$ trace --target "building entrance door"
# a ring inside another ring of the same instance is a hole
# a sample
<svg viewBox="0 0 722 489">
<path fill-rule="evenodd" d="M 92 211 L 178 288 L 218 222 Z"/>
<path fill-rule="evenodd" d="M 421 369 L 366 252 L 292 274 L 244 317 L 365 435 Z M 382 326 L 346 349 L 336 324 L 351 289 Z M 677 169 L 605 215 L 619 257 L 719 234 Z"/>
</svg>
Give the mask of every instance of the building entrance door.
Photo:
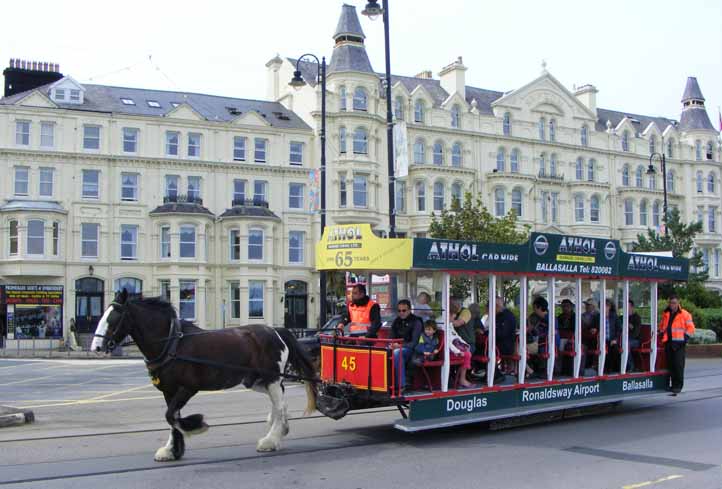
<svg viewBox="0 0 722 489">
<path fill-rule="evenodd" d="M 288 281 L 285 285 L 285 298 L 284 302 L 285 306 L 284 325 L 287 328 L 307 328 L 307 322 L 308 318 L 307 309 L 307 284 L 302 281 Z"/>
<path fill-rule="evenodd" d="M 84 278 L 76 281 L 76 294 L 75 321 L 78 334 L 94 333 L 98 323 L 104 311 L 104 284 L 102 280 L 93 278 Z"/>
</svg>

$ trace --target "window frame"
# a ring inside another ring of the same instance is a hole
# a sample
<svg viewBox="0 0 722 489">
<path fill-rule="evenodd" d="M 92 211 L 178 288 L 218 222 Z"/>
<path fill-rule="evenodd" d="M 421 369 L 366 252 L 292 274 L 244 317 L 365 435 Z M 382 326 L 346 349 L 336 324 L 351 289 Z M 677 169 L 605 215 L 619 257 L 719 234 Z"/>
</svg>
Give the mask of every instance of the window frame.
<svg viewBox="0 0 722 489">
<path fill-rule="evenodd" d="M 122 127 L 122 139 L 123 153 L 130 154 L 137 154 L 138 152 L 139 132 L 141 131 L 137 128 L 127 127 Z M 129 149 L 129 145 L 132 145 L 132 149 Z"/>
<path fill-rule="evenodd" d="M 139 259 L 138 254 L 139 248 L 138 244 L 139 234 L 139 226 L 135 224 L 121 224 L 120 231 L 120 261 L 135 261 Z M 125 231 L 130 231 L 133 238 L 132 242 L 124 240 L 124 236 Z M 131 247 L 132 255 L 128 256 L 124 255 L 124 247 L 129 246 Z"/>
<path fill-rule="evenodd" d="M 31 257 L 43 257 L 46 255 L 45 250 L 45 220 L 41 219 L 28 219 L 26 225 L 26 256 Z M 41 229 L 40 235 L 31 233 L 38 230 L 31 231 L 32 223 L 40 223 Z M 41 251 L 37 253 L 31 251 L 31 241 L 32 239 L 34 244 L 40 244 Z"/>
<path fill-rule="evenodd" d="M 289 141 L 289 164 L 293 166 L 303 166 L 304 154 L 304 143 L 299 141 Z"/>
<path fill-rule="evenodd" d="M 463 164 L 463 145 L 459 142 L 457 142 L 452 145 L 452 149 L 451 158 L 452 167 L 461 168 Z"/>
<path fill-rule="evenodd" d="M 198 256 L 198 246 L 199 242 L 198 237 L 198 230 L 196 225 L 188 223 L 179 225 L 179 259 L 196 259 Z M 186 240 L 184 242 L 184 234 L 188 235 L 188 230 L 192 230 L 192 234 L 193 238 L 192 241 Z M 190 249 L 193 254 L 188 254 Z M 184 250 L 184 244 L 185 246 L 185 253 Z"/>
<path fill-rule="evenodd" d="M 418 212 L 426 212 L 426 185 L 424 181 L 418 181 L 415 183 L 416 207 Z"/>
<path fill-rule="evenodd" d="M 81 240 L 80 255 L 81 259 L 95 259 L 99 258 L 100 248 L 100 223 L 84 222 L 80 224 L 80 236 Z M 86 254 L 86 244 L 87 242 L 89 247 L 92 242 L 95 249 L 95 254 Z M 95 231 L 93 236 L 87 237 L 85 231 L 93 229 Z"/>
<path fill-rule="evenodd" d="M 437 166 L 444 166 L 444 146 L 442 142 L 436 141 L 433 146 L 432 156 L 433 164 Z"/>
<path fill-rule="evenodd" d="M 247 253 L 247 260 L 253 262 L 263 262 L 265 255 L 264 245 L 265 239 L 265 231 L 261 228 L 249 228 L 248 232 Z M 256 239 L 260 236 L 260 242 L 251 242 Z M 252 249 L 256 251 L 252 254 Z M 255 256 L 260 253 L 260 256 Z"/>
<path fill-rule="evenodd" d="M 288 253 L 288 263 L 296 265 L 303 265 L 305 262 L 305 231 L 289 230 Z M 292 244 L 292 236 L 296 237 L 298 245 L 294 247 Z M 294 258 L 293 254 L 294 250 L 297 254 L 297 260 L 291 259 Z"/>
<path fill-rule="evenodd" d="M 353 179 L 353 207 L 356 209 L 368 209 L 368 175 L 354 174 Z M 357 203 L 361 201 L 357 199 L 357 196 L 363 196 L 363 203 Z M 358 185 L 363 182 L 363 189 L 359 189 Z"/>
<path fill-rule="evenodd" d="M 237 320 L 241 319 L 241 294 L 240 281 L 235 280 L 231 280 L 228 287 L 229 291 L 230 318 L 233 320 Z"/>
<path fill-rule="evenodd" d="M 95 152 L 101 150 L 102 126 L 95 124 L 83 124 L 83 150 Z M 97 137 L 88 134 L 89 130 L 93 130 L 97 130 Z M 88 143 L 96 140 L 97 147 L 89 146 Z"/>
<path fill-rule="evenodd" d="M 355 155 L 368 155 L 368 134 L 367 130 L 363 127 L 359 127 L 354 130 L 352 146 L 354 156 Z"/>
<path fill-rule="evenodd" d="M 186 194 L 187 200 L 191 202 L 200 201 L 202 198 L 202 177 L 198 175 L 188 175 L 186 179 L 187 185 L 186 190 Z"/>
<path fill-rule="evenodd" d="M 187 136 L 187 157 L 190 159 L 201 159 L 202 139 L 202 134 L 195 132 L 189 132 Z"/>
<path fill-rule="evenodd" d="M 254 140 L 254 163 L 267 163 L 268 159 L 268 139 L 256 137 Z"/>
<path fill-rule="evenodd" d="M 288 208 L 292 210 L 305 210 L 305 185 L 301 183 L 295 182 L 290 182 L 288 188 L 288 193 L 289 197 L 288 202 Z M 297 195 L 293 194 L 292 189 L 295 189 L 301 192 Z M 296 205 L 292 205 L 295 203 Z"/>
<path fill-rule="evenodd" d="M 246 161 L 246 157 L 247 139 L 245 136 L 233 136 L 233 161 Z"/>
<path fill-rule="evenodd" d="M 121 202 L 137 202 L 139 199 L 139 174 L 134 172 L 121 172 Z M 127 185 L 126 181 L 127 176 L 135 180 L 132 186 Z M 124 192 L 128 189 L 131 189 L 133 193 L 130 197 L 126 196 Z"/>
<path fill-rule="evenodd" d="M 51 149 L 55 147 L 55 122 L 49 121 L 41 121 L 40 144 L 41 148 Z M 50 134 L 48 135 L 44 129 L 50 128 Z M 47 144 L 48 137 L 50 140 L 50 144 Z"/>
<path fill-rule="evenodd" d="M 16 120 L 15 143 L 16 146 L 25 147 L 29 147 L 31 140 L 31 126 L 32 122 L 28 120 Z M 27 131 L 23 130 L 27 128 Z"/>
<path fill-rule="evenodd" d="M 172 258 L 172 242 L 171 227 L 168 223 L 160 226 L 159 235 L 159 251 L 161 260 L 166 260 Z"/>
<path fill-rule="evenodd" d="M 230 228 L 228 231 L 229 255 L 229 262 L 239 262 L 241 259 L 241 232 L 239 228 Z"/>
<path fill-rule="evenodd" d="M 601 222 L 601 218 L 600 199 L 598 195 L 592 195 L 590 198 L 590 222 L 597 224 Z"/>
<path fill-rule="evenodd" d="M 39 167 L 39 182 L 38 193 L 39 197 L 52 198 L 54 191 L 54 177 L 55 169 L 51 167 Z M 44 193 L 43 188 L 45 184 L 46 190 L 49 184 L 49 192 Z M 46 178 L 49 173 L 50 178 L 49 182 L 44 180 L 44 175 Z"/>
<path fill-rule="evenodd" d="M 261 280 L 248 280 L 248 317 L 255 319 L 263 319 L 265 316 L 265 281 Z M 253 297 L 253 289 L 260 286 L 260 298 L 256 297 Z M 260 314 L 256 314 L 253 306 L 254 302 L 256 303 L 260 302 Z"/>
<path fill-rule="evenodd" d="M 13 184 L 15 196 L 28 196 L 30 188 L 30 167 L 26 166 L 14 166 Z M 20 191 L 19 188 L 24 183 L 25 190 L 24 192 Z M 25 176 L 24 180 L 17 178 L 24 172 Z"/>
<path fill-rule="evenodd" d="M 505 191 L 502 187 L 498 187 L 494 189 L 494 211 L 496 217 L 502 217 L 506 215 L 505 202 Z"/>
<path fill-rule="evenodd" d="M 16 219 L 10 219 L 8 222 L 8 256 L 20 256 L 19 226 L 19 221 Z"/>
<path fill-rule="evenodd" d="M 195 320 L 197 315 L 197 280 L 191 279 L 179 279 L 179 318 L 191 321 Z M 184 315 L 184 304 L 188 308 L 189 303 L 192 307 L 193 314 L 192 317 Z M 192 300 L 184 299 L 184 290 L 192 290 Z M 188 286 L 192 286 L 192 288 Z"/>
<path fill-rule="evenodd" d="M 433 189 L 433 207 L 434 212 L 441 212 L 445 207 L 445 187 L 444 182 L 438 181 L 434 182 Z"/>
<path fill-rule="evenodd" d="M 352 104 L 353 111 L 359 111 L 368 112 L 368 94 L 365 88 L 358 86 L 354 89 Z"/>
<path fill-rule="evenodd" d="M 82 177 L 81 180 L 81 198 L 85 200 L 100 200 L 100 170 L 94 169 L 82 169 L 81 172 Z M 96 175 L 96 183 L 88 182 L 86 177 L 92 175 Z M 93 187 L 94 186 L 95 190 L 95 194 L 90 193 Z"/>
<path fill-rule="evenodd" d="M 576 194 L 574 197 L 574 223 L 584 223 L 586 214 L 585 209 L 585 201 L 584 196 L 580 194 Z"/>
<path fill-rule="evenodd" d="M 168 157 L 178 158 L 180 155 L 179 149 L 181 136 L 179 131 L 173 131 L 167 130 L 165 133 L 165 156 Z"/>
</svg>

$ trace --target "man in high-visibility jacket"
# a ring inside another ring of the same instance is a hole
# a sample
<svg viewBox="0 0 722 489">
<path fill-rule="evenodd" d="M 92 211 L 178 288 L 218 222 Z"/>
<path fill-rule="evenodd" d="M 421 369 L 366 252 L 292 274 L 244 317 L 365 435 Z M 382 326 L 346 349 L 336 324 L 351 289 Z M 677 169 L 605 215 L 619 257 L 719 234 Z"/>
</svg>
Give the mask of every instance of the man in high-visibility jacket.
<svg viewBox="0 0 722 489">
<path fill-rule="evenodd" d="M 366 287 L 362 284 L 358 284 L 353 287 L 351 295 L 351 301 L 348 305 L 341 324 L 345 325 L 351 323 L 349 330 L 350 335 L 365 336 L 371 338 L 375 338 L 378 330 L 382 325 L 379 305 L 368 297 Z"/>
<path fill-rule="evenodd" d="M 658 330 L 662 337 L 662 341 L 666 348 L 666 353 L 667 367 L 671 375 L 671 391 L 674 396 L 681 392 L 683 387 L 685 360 L 685 349 L 688 339 L 694 334 L 695 328 L 691 314 L 687 311 L 681 308 L 679 299 L 676 295 L 672 295 L 669 299 L 668 306 L 663 313 L 661 321 L 659 324 Z"/>
</svg>

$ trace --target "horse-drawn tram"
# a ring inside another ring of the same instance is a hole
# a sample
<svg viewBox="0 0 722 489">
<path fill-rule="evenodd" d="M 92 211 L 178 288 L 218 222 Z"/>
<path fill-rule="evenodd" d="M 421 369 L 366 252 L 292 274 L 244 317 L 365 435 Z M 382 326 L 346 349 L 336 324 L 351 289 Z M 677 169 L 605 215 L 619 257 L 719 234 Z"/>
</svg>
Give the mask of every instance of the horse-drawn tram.
<svg viewBox="0 0 722 489">
<path fill-rule="evenodd" d="M 409 432 L 618 402 L 633 397 L 665 392 L 670 378 L 665 368 L 664 349 L 658 344 L 658 281 L 687 281 L 689 261 L 666 256 L 623 252 L 617 240 L 533 233 L 527 243 L 515 245 L 420 238 L 382 239 L 374 235 L 369 225 L 328 226 L 316 249 L 318 270 L 391 275 L 390 304 L 409 297 L 414 313 L 439 325 L 424 331 L 435 338 L 435 350 L 424 356 L 403 352 L 402 340 L 393 337 L 386 324 L 372 337 L 344 336 L 343 331 L 321 336 L 321 385 L 317 404 L 320 411 L 338 420 L 349 411 L 382 406 L 397 406 L 402 416 L 394 427 Z M 458 325 L 475 321 L 463 304 L 485 316 L 475 326 L 472 340 L 457 330 Z M 417 304 L 417 296 L 431 297 L 431 307 Z M 405 368 L 413 368 L 413 376 L 405 375 Z M 452 288 L 456 295 L 468 293 L 468 297 L 452 297 Z M 637 313 L 629 309 L 636 302 Z"/>
</svg>

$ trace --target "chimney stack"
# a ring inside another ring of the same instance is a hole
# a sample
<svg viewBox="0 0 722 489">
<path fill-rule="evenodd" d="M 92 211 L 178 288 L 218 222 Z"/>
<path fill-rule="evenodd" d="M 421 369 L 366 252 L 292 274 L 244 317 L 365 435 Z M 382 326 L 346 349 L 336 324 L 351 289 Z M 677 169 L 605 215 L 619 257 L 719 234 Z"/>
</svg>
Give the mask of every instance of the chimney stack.
<svg viewBox="0 0 722 489">
<path fill-rule="evenodd" d="M 33 61 L 11 58 L 8 67 L 2 72 L 5 78 L 4 97 L 23 92 L 54 82 L 63 78 L 63 76 L 59 71 L 59 64 L 41 61 Z"/>
<path fill-rule="evenodd" d="M 443 68 L 439 73 L 441 87 L 450 94 L 459 93 L 461 97 L 465 99 L 465 71 L 468 69 L 463 65 L 463 61 L 460 55 L 455 61 Z"/>
<path fill-rule="evenodd" d="M 415 78 L 428 79 L 432 79 L 432 71 L 430 70 L 425 70 L 415 75 Z"/>
<path fill-rule="evenodd" d="M 596 95 L 599 91 L 593 85 L 589 84 L 585 84 L 577 88 L 574 94 L 577 99 L 591 111 L 596 114 L 597 105 L 596 102 Z"/>
</svg>

